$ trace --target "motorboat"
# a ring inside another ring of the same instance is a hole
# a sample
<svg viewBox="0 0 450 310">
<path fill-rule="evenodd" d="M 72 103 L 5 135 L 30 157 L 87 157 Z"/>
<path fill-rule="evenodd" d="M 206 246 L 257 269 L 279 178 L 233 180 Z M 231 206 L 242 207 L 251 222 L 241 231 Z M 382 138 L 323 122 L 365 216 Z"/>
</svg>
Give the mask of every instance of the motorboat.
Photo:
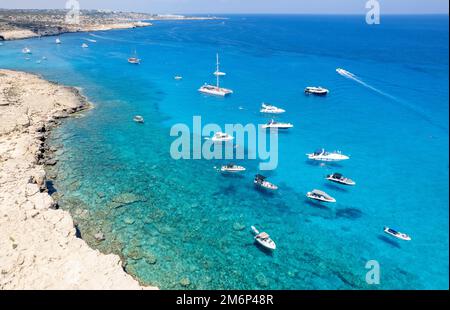
<svg viewBox="0 0 450 310">
<path fill-rule="evenodd" d="M 306 87 L 304 91 L 306 95 L 307 94 L 311 94 L 321 96 L 327 95 L 329 92 L 329 90 L 325 88 L 318 86 L 320 87 Z"/>
<path fill-rule="evenodd" d="M 260 110 L 261 113 L 274 114 L 281 114 L 286 112 L 285 110 L 272 105 L 267 104 L 263 103 Z"/>
<path fill-rule="evenodd" d="M 234 139 L 234 137 L 226 133 L 220 132 L 216 132 L 212 138 L 210 139 L 214 142 L 225 142 L 230 141 Z"/>
<path fill-rule="evenodd" d="M 56 38 L 55 43 L 57 44 L 61 44 L 61 40 L 58 38 Z"/>
<path fill-rule="evenodd" d="M 22 49 L 22 53 L 27 54 L 31 54 L 32 53 L 30 49 L 27 47 L 26 47 Z"/>
<path fill-rule="evenodd" d="M 177 80 L 181 80 L 184 78 L 181 76 L 175 76 L 174 79 Z"/>
<path fill-rule="evenodd" d="M 84 43 L 80 46 L 83 48 L 88 48 L 89 46 L 85 43 Z"/>
<path fill-rule="evenodd" d="M 333 152 L 328 152 L 323 149 L 319 149 L 321 150 L 316 150 L 314 153 L 306 154 L 307 155 L 309 159 L 319 161 L 330 161 L 328 162 L 336 161 L 340 161 L 347 160 L 350 158 L 349 157 L 337 151 Z"/>
<path fill-rule="evenodd" d="M 134 117 L 133 120 L 138 123 L 144 123 L 144 118 L 142 116 L 138 115 Z"/>
<path fill-rule="evenodd" d="M 346 177 L 345 177 L 340 173 L 332 173 L 334 174 L 327 175 L 326 179 L 333 182 L 352 186 L 356 185 L 356 183 L 352 180 Z"/>
<path fill-rule="evenodd" d="M 226 73 L 225 72 L 221 72 L 219 67 L 220 65 L 219 59 L 219 55 L 217 52 L 216 57 L 216 70 L 213 74 L 216 76 L 226 76 Z"/>
<path fill-rule="evenodd" d="M 267 181 L 265 176 L 258 174 L 255 176 L 254 183 L 255 185 L 269 190 L 277 190 L 278 188 L 277 186 Z"/>
<path fill-rule="evenodd" d="M 266 232 L 260 232 L 253 226 L 250 227 L 255 235 L 254 240 L 259 244 L 265 248 L 269 249 L 270 250 L 274 250 L 276 249 L 276 245 L 275 243 Z"/>
<path fill-rule="evenodd" d="M 393 229 L 388 227 L 384 227 L 384 232 L 389 235 L 402 240 L 407 241 L 411 241 L 411 237 L 408 235 L 404 233 L 402 233 Z"/>
<path fill-rule="evenodd" d="M 135 56 L 128 58 L 128 63 L 133 64 L 140 64 L 140 60 L 137 56 L 136 52 L 135 50 L 134 55 Z"/>
<path fill-rule="evenodd" d="M 230 163 L 231 164 L 223 165 L 220 170 L 223 172 L 232 172 L 230 173 L 242 172 L 246 170 L 246 168 L 242 166 L 240 166 Z"/>
<path fill-rule="evenodd" d="M 326 193 L 322 191 L 315 189 L 312 191 L 307 193 L 307 195 L 306 195 L 308 198 L 324 202 L 335 203 L 336 201 L 336 199 L 330 196 Z"/>
<path fill-rule="evenodd" d="M 211 85 L 206 83 L 198 89 L 199 92 L 210 95 L 220 96 L 224 97 L 229 95 L 233 93 L 234 92 L 230 89 L 220 87 L 220 76 L 222 75 L 216 74 L 216 85 Z M 219 67 L 218 54 L 217 56 L 217 70 L 215 71 L 219 72 Z"/>
<path fill-rule="evenodd" d="M 265 129 L 275 128 L 280 129 L 288 129 L 293 127 L 293 124 L 289 123 L 277 122 L 272 119 L 269 123 L 262 125 L 262 128 Z"/>
<path fill-rule="evenodd" d="M 346 77 L 353 78 L 356 76 L 352 73 L 348 71 L 341 68 L 337 68 L 336 71 L 339 74 Z"/>
</svg>

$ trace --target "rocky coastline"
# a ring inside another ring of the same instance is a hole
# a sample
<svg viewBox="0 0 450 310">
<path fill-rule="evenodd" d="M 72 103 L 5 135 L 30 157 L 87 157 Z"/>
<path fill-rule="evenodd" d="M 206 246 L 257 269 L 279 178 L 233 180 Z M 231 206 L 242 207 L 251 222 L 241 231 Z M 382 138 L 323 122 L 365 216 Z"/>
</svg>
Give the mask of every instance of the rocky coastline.
<svg viewBox="0 0 450 310">
<path fill-rule="evenodd" d="M 47 145 L 46 141 L 51 130 L 60 123 L 61 119 L 76 115 L 92 106 L 75 88 L 62 86 L 45 80 L 35 75 L 27 73 L 0 69 L 0 263 L 0 289 L 153 289 L 153 287 L 144 287 L 124 271 L 122 263 L 118 255 L 110 254 L 106 255 L 89 247 L 85 241 L 79 238 L 72 218 L 69 212 L 59 209 L 57 202 L 49 195 L 45 166 L 57 164 L 51 153 L 56 151 Z"/>
</svg>

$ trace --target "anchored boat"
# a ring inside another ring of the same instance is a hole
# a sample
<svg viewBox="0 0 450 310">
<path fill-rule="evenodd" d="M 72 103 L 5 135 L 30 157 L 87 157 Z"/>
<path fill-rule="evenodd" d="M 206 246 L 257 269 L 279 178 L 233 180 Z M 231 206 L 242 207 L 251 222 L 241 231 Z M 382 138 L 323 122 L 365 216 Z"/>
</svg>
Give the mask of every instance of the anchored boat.
<svg viewBox="0 0 450 310">
<path fill-rule="evenodd" d="M 261 113 L 274 114 L 280 114 L 285 113 L 285 110 L 272 105 L 267 104 L 263 103 L 260 110 Z"/>
<path fill-rule="evenodd" d="M 314 95 L 323 96 L 327 95 L 329 92 L 329 90 L 325 88 L 318 86 L 320 87 L 306 87 L 304 91 L 306 95 L 307 94 L 311 94 Z"/>
<path fill-rule="evenodd" d="M 312 190 L 314 191 L 308 192 L 306 196 L 311 199 L 320 201 L 324 202 L 333 203 L 337 202 L 335 201 L 337 200 L 326 193 L 322 191 L 316 189 Z"/>
<path fill-rule="evenodd" d="M 246 170 L 246 168 L 242 166 L 240 166 L 230 163 L 230 164 L 222 166 L 221 169 L 222 172 L 228 172 L 233 173 L 242 172 Z"/>
<path fill-rule="evenodd" d="M 222 88 L 220 86 L 220 76 L 222 75 L 216 74 L 216 85 L 210 85 L 206 83 L 202 86 L 200 87 L 198 91 L 205 94 L 211 95 L 222 96 L 224 97 L 233 93 L 234 92 L 230 89 Z M 217 57 L 217 70 L 215 71 L 219 72 L 219 68 L 218 55 Z"/>
<path fill-rule="evenodd" d="M 262 188 L 274 191 L 278 189 L 278 187 L 272 183 L 271 183 L 267 181 L 265 176 L 258 174 L 255 176 L 254 183 L 255 185 Z"/>
<path fill-rule="evenodd" d="M 406 234 L 395 230 L 391 228 L 385 226 L 384 228 L 384 232 L 389 235 L 402 240 L 407 241 L 411 241 L 411 237 L 410 236 Z"/>
<path fill-rule="evenodd" d="M 309 159 L 319 161 L 331 161 L 329 162 L 336 161 L 340 161 L 347 160 L 350 158 L 338 151 L 332 152 L 328 152 L 323 149 L 319 149 L 321 150 L 316 150 L 314 153 L 306 154 L 307 155 Z"/>
<path fill-rule="evenodd" d="M 144 123 L 144 118 L 142 116 L 138 115 L 134 117 L 133 120 L 138 123 Z"/>
<path fill-rule="evenodd" d="M 265 248 L 269 249 L 270 250 L 274 250 L 276 249 L 276 245 L 275 243 L 266 232 L 260 232 L 253 226 L 251 226 L 251 228 L 255 235 L 254 240 L 255 238 L 255 241 Z"/>
<path fill-rule="evenodd" d="M 357 184 L 352 180 L 346 177 L 339 173 L 334 173 L 330 175 L 327 175 L 326 179 L 333 182 L 346 185 L 353 186 Z"/>
<path fill-rule="evenodd" d="M 214 142 L 225 142 L 230 141 L 234 139 L 234 137 L 226 133 L 220 132 L 216 132 L 212 138 L 210 139 Z"/>
<path fill-rule="evenodd" d="M 272 119 L 270 122 L 264 125 L 262 125 L 262 128 L 265 129 L 275 128 L 280 129 L 288 129 L 293 127 L 293 124 L 289 123 L 277 122 Z"/>
</svg>

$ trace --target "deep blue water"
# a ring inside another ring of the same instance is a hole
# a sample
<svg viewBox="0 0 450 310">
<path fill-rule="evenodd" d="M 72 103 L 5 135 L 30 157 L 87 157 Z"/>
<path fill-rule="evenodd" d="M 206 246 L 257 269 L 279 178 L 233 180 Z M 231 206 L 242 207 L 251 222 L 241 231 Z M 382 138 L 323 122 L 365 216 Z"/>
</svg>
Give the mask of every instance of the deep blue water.
<svg viewBox="0 0 450 310">
<path fill-rule="evenodd" d="M 96 106 L 83 117 L 66 121 L 53 135 L 52 144 L 61 147 L 57 154 L 60 163 L 48 173 L 54 180 L 61 206 L 71 211 L 85 240 L 105 252 L 115 252 L 123 257 L 128 271 L 146 283 L 157 285 L 164 289 L 181 288 L 180 280 L 188 277 L 192 289 L 348 289 L 448 289 L 449 270 L 448 163 L 448 81 L 448 16 L 385 16 L 379 26 L 368 26 L 362 16 L 244 16 L 232 15 L 228 20 L 156 22 L 152 28 L 62 35 L 63 45 L 55 46 L 53 38 L 6 42 L 0 48 L 0 67 L 39 73 L 51 80 L 79 87 Z M 213 169 L 222 161 L 190 160 L 175 161 L 170 156 L 170 126 L 179 122 L 191 124 L 193 115 L 201 115 L 204 123 L 263 123 L 267 120 L 257 112 L 262 101 L 277 104 L 288 111 L 281 119 L 294 123 L 293 130 L 279 136 L 279 165 L 275 171 L 265 172 L 281 188 L 276 195 L 267 195 L 255 190 L 251 181 L 259 161 L 248 160 L 241 162 L 249 169 L 243 177 L 224 177 Z M 196 90 L 205 82 L 212 82 L 216 51 L 220 53 L 223 71 L 228 72 L 222 84 L 236 92 L 227 99 L 201 96 Z M 307 161 L 304 154 L 319 147 L 341 150 L 352 156 L 349 161 L 332 165 L 316 165 Z M 278 247 L 272 255 L 253 245 L 249 225 L 255 225 L 271 234 Z M 323 189 L 337 199 L 336 205 L 326 207 L 306 201 L 305 193 L 314 188 Z M 323 176 L 333 171 L 341 172 L 358 182 L 356 187 L 346 188 L 326 183 Z M 378 260 L 381 268 L 381 285 L 369 286 L 365 281 L 367 260 Z M 382 235 L 383 225 L 388 225 L 412 235 L 412 242 L 400 242 Z M 327 98 L 308 97 L 303 94 L 304 86 L 321 85 L 331 89 Z M 143 60 L 140 66 L 129 65 L 126 61 L 134 49 Z M 345 78 L 334 72 L 339 66 L 357 75 L 358 81 Z M 34 51 L 29 61 L 19 52 L 26 44 Z M 130 121 L 135 114 L 142 114 L 147 122 L 141 126 Z M 92 236 L 99 231 L 105 232 L 106 241 L 97 243 Z M 85 38 L 98 40 L 84 51 L 80 46 Z M 124 206 L 120 201 L 125 192 L 133 203 Z M 181 82 L 172 78 L 178 74 L 184 77 Z M 35 62 L 45 55 L 47 61 Z"/>
</svg>

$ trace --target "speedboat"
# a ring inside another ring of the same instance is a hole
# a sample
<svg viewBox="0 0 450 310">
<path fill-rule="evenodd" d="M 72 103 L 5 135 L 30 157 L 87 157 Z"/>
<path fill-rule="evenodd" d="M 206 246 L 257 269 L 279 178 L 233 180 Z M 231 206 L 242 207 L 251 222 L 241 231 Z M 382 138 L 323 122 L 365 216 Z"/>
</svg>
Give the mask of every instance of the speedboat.
<svg viewBox="0 0 450 310">
<path fill-rule="evenodd" d="M 356 76 L 355 75 L 348 71 L 341 68 L 337 68 L 336 71 L 339 74 L 343 76 L 352 78 Z"/>
<path fill-rule="evenodd" d="M 181 76 L 175 76 L 174 79 L 177 80 L 181 80 L 184 78 Z"/>
<path fill-rule="evenodd" d="M 227 165 L 223 165 L 221 168 L 221 171 L 224 172 L 232 172 L 230 173 L 242 172 L 246 170 L 246 168 L 242 166 L 239 166 L 231 163 Z"/>
<path fill-rule="evenodd" d="M 255 185 L 269 190 L 277 190 L 278 188 L 277 186 L 267 181 L 265 176 L 258 174 L 255 176 L 254 183 Z"/>
<path fill-rule="evenodd" d="M 263 103 L 261 107 L 260 113 L 276 114 L 281 114 L 285 112 L 285 110 L 272 105 L 267 104 Z"/>
<path fill-rule="evenodd" d="M 58 38 L 56 38 L 55 43 L 57 44 L 61 44 L 61 40 Z"/>
<path fill-rule="evenodd" d="M 128 57 L 128 62 L 131 64 L 140 64 L 140 59 L 135 57 L 130 57 L 129 59 Z"/>
<path fill-rule="evenodd" d="M 253 226 L 251 226 L 252 231 L 254 232 L 255 236 L 254 238 L 256 242 L 265 248 L 269 249 L 270 250 L 274 250 L 276 249 L 276 245 L 275 243 L 266 232 L 260 232 Z"/>
<path fill-rule="evenodd" d="M 404 233 L 402 233 L 393 229 L 388 227 L 384 227 L 384 232 L 387 234 L 399 239 L 406 241 L 410 241 L 411 239 L 412 238 L 408 235 Z"/>
<path fill-rule="evenodd" d="M 89 46 L 85 43 L 84 43 L 80 46 L 83 48 L 88 48 Z"/>
<path fill-rule="evenodd" d="M 220 87 L 220 76 L 222 75 L 216 74 L 216 85 L 211 85 L 206 83 L 198 89 L 198 91 L 205 94 L 218 96 L 222 96 L 224 97 L 233 93 L 232 89 L 228 89 Z M 218 53 L 217 56 L 216 72 L 220 72 L 219 67 L 219 62 Z"/>
<path fill-rule="evenodd" d="M 225 142 L 230 141 L 234 139 L 234 137 L 226 133 L 218 132 L 217 131 L 211 139 L 214 142 Z"/>
<path fill-rule="evenodd" d="M 335 203 L 336 201 L 336 199 L 330 196 L 326 193 L 322 191 L 315 189 L 312 191 L 307 193 L 307 195 L 306 195 L 308 198 L 324 202 Z"/>
<path fill-rule="evenodd" d="M 319 161 L 338 161 L 347 160 L 350 158 L 340 152 L 328 152 L 323 149 L 321 149 L 309 154 L 305 154 L 307 155 L 309 159 Z"/>
<path fill-rule="evenodd" d="M 133 120 L 138 123 L 144 123 L 144 118 L 141 116 L 138 115 L 134 117 Z"/>
<path fill-rule="evenodd" d="M 262 126 L 263 129 L 275 128 L 280 129 L 288 129 L 293 127 L 294 126 L 290 123 L 287 123 L 277 122 L 272 119 L 270 122 Z"/>
<path fill-rule="evenodd" d="M 306 87 L 304 91 L 306 95 L 307 94 L 310 94 L 322 96 L 327 95 L 329 92 L 329 90 L 325 88 L 318 86 L 320 87 Z"/>
<path fill-rule="evenodd" d="M 352 180 L 343 176 L 342 174 L 338 173 L 334 173 L 330 175 L 327 175 L 326 179 L 330 181 L 346 185 L 348 185 L 353 186 L 357 184 Z"/>
<path fill-rule="evenodd" d="M 31 50 L 27 47 L 26 47 L 22 49 L 22 53 L 27 54 L 31 54 Z"/>
</svg>

